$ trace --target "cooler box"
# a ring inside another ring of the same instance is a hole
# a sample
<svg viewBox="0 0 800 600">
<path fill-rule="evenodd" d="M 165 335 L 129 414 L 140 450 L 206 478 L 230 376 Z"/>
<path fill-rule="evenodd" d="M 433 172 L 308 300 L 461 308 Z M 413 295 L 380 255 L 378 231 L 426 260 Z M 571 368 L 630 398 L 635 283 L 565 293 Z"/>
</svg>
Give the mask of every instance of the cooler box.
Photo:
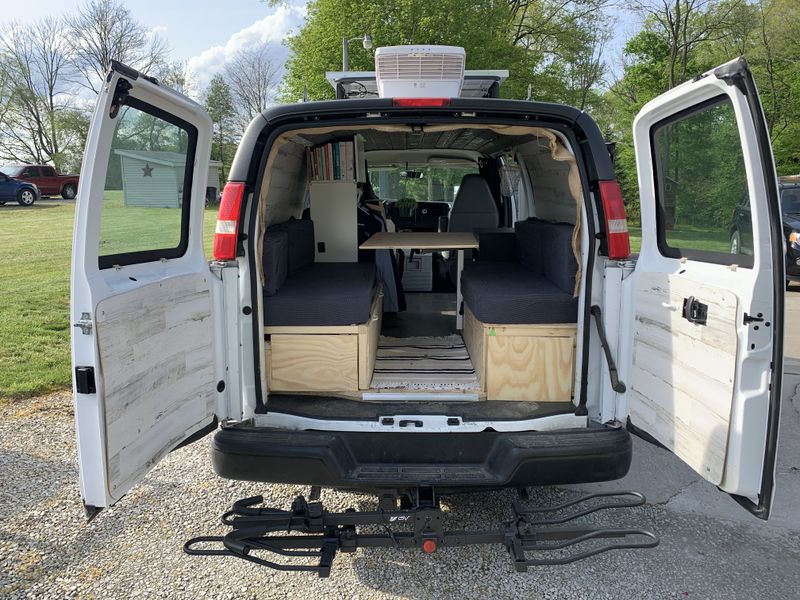
<svg viewBox="0 0 800 600">
<path fill-rule="evenodd" d="M 433 253 L 421 253 L 415 252 L 410 258 L 410 251 L 406 251 L 405 259 L 405 263 L 402 281 L 403 290 L 407 292 L 428 292 L 432 290 L 433 274 L 432 266 L 433 262 Z"/>
</svg>

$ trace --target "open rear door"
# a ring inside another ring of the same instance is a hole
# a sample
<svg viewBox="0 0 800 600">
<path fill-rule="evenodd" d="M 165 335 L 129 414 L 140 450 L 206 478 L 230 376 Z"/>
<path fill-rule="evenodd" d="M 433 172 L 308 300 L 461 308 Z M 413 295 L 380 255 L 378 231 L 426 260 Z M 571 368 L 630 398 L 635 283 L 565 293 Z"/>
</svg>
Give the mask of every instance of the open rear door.
<svg viewBox="0 0 800 600">
<path fill-rule="evenodd" d="M 706 479 L 728 493 L 757 516 L 767 519 L 772 499 L 781 392 L 784 294 L 783 236 L 775 170 L 767 128 L 753 79 L 743 58 L 721 66 L 656 98 L 642 109 L 634 124 L 641 202 L 642 248 L 634 273 L 635 299 L 634 337 L 629 404 L 630 424 L 668 448 Z"/>
<path fill-rule="evenodd" d="M 211 122 L 204 110 L 194 102 L 123 65 L 115 63 L 100 94 L 87 141 L 77 204 L 73 247 L 71 304 L 73 377 L 81 491 L 89 516 L 117 501 L 171 449 L 215 426 L 218 373 L 214 359 L 212 290 L 220 283 L 209 270 L 202 244 L 204 200 L 210 150 Z"/>
</svg>

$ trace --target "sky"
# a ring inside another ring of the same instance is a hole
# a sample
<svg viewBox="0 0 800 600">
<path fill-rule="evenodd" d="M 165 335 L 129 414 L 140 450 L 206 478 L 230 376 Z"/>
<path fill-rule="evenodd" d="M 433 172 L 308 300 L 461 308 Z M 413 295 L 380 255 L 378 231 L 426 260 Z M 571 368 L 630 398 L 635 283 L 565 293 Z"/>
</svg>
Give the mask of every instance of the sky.
<svg viewBox="0 0 800 600">
<path fill-rule="evenodd" d="M 199 89 L 203 89 L 211 78 L 237 50 L 266 41 L 274 50 L 275 63 L 283 63 L 288 53 L 281 41 L 302 24 L 305 13 L 305 0 L 292 0 L 284 6 L 274 7 L 258 0 L 129 0 L 125 3 L 135 19 L 166 39 L 171 49 L 171 59 L 187 61 Z M 33 2 L 5 2 L 2 9 L 3 21 L 17 20 L 23 22 L 30 22 L 42 17 L 73 12 L 77 3 L 73 0 L 37 0 Z"/>
<path fill-rule="evenodd" d="M 290 33 L 297 30 L 304 20 L 306 0 L 292 0 L 278 7 L 270 7 L 266 2 L 257 0 L 128 0 L 125 4 L 137 20 L 169 41 L 172 59 L 186 61 L 192 74 L 196 88 L 202 90 L 214 74 L 241 48 L 266 41 L 274 51 L 273 61 L 281 65 L 289 54 L 281 41 Z M 29 22 L 45 16 L 74 12 L 75 0 L 36 0 L 32 2 L 9 2 L 2 9 L 3 21 L 14 20 Z M 612 76 L 621 73 L 621 48 L 635 29 L 635 21 L 627 11 L 615 11 L 617 15 L 614 38 L 606 49 L 606 57 Z"/>
</svg>

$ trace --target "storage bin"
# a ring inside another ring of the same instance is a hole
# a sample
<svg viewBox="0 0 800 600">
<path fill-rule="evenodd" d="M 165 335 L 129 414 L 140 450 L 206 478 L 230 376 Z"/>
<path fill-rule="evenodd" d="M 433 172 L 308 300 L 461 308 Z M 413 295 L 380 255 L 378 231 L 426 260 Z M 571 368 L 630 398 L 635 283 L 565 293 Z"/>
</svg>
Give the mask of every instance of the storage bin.
<svg viewBox="0 0 800 600">
<path fill-rule="evenodd" d="M 423 253 L 414 252 L 412 258 L 410 254 L 407 250 L 402 281 L 403 290 L 407 292 L 428 292 L 432 290 L 433 277 L 432 260 L 433 254 L 429 252 Z"/>
</svg>

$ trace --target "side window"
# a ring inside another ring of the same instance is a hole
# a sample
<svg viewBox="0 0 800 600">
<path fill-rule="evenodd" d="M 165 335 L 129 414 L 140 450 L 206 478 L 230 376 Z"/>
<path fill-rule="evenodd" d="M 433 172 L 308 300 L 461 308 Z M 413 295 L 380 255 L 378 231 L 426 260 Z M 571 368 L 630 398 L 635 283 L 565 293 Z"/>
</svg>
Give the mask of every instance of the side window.
<svg viewBox="0 0 800 600">
<path fill-rule="evenodd" d="M 27 178 L 39 177 L 39 169 L 36 167 L 26 167 L 20 177 Z"/>
<path fill-rule="evenodd" d="M 118 114 L 108 165 L 100 226 L 99 267 L 103 268 L 183 256 L 188 245 L 189 210 L 192 172 L 197 136 L 197 130 L 188 123 L 131 97 Z"/>
<path fill-rule="evenodd" d="M 46 166 L 42 166 L 42 175 L 46 177 L 52 177 L 57 176 L 53 167 Z"/>
<path fill-rule="evenodd" d="M 658 206 L 658 242 L 661 253 L 671 257 L 684 257 L 701 261 L 752 267 L 753 235 L 748 188 L 741 142 L 733 106 L 725 95 L 688 112 L 676 115 L 652 128 L 651 134 Z"/>
</svg>

